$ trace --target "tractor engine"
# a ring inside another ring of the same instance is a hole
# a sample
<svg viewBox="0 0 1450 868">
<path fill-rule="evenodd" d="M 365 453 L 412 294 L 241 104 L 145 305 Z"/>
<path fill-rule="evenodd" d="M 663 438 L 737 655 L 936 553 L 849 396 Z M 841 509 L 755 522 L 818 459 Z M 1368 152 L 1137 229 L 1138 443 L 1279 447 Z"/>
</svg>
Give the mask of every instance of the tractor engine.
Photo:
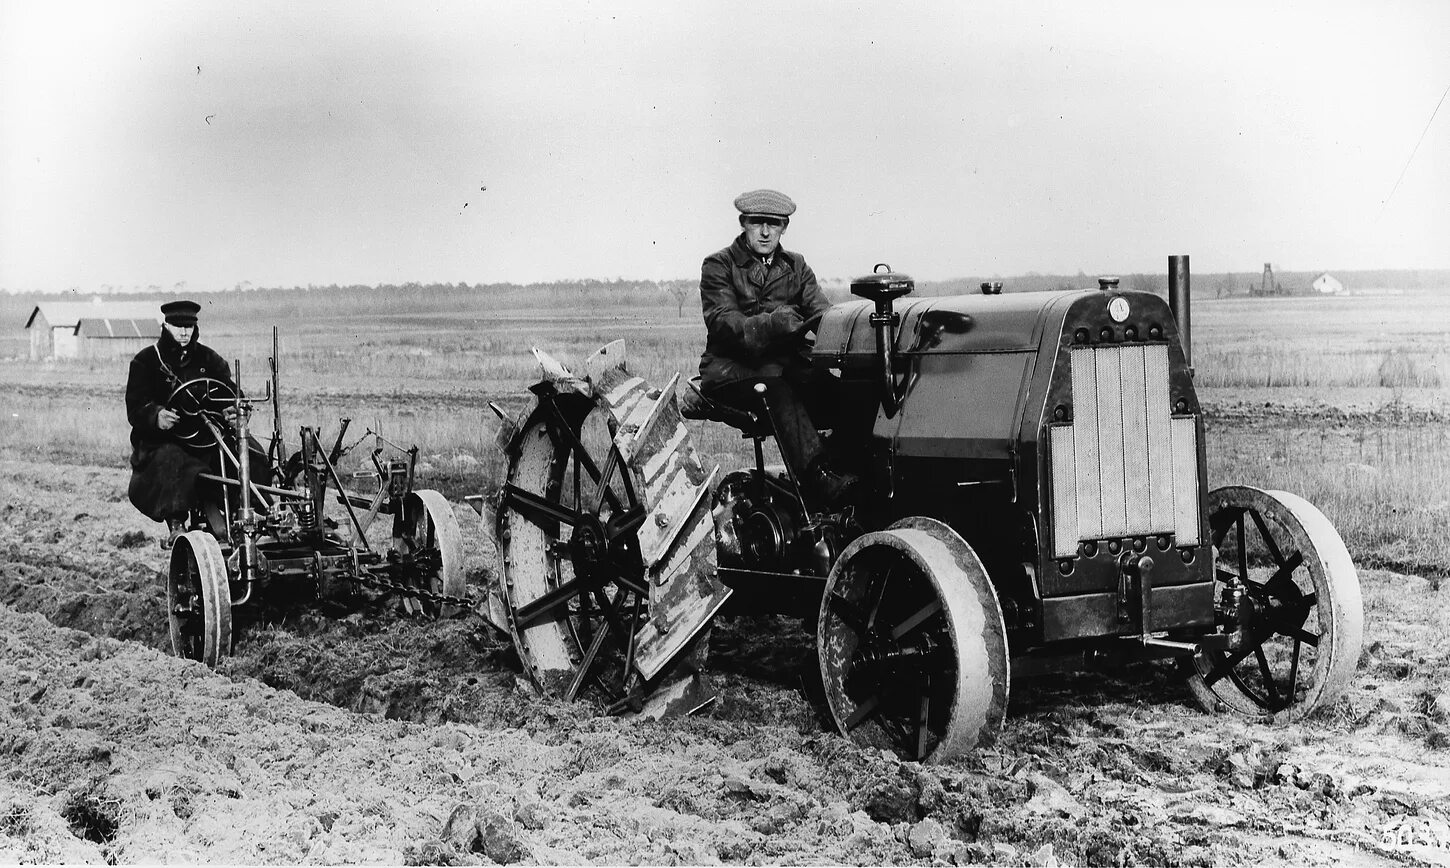
<svg viewBox="0 0 1450 868">
<path fill-rule="evenodd" d="M 1202 418 L 1173 313 L 1158 295 L 1119 289 L 1116 279 L 1103 279 L 1096 290 L 1000 294 L 999 285 L 985 284 L 981 295 L 909 299 L 910 278 L 888 272 L 860 278 L 851 289 L 865 300 L 836 305 L 821 320 L 812 360 L 843 378 L 857 413 L 871 419 L 857 464 L 872 476 L 874 526 L 915 515 L 936 518 L 953 528 L 978 552 L 995 585 L 1016 648 L 1063 640 L 1138 635 L 1172 645 L 1166 634 L 1200 635 L 1214 627 L 1213 569 L 1203 497 L 1206 492 Z"/>
</svg>

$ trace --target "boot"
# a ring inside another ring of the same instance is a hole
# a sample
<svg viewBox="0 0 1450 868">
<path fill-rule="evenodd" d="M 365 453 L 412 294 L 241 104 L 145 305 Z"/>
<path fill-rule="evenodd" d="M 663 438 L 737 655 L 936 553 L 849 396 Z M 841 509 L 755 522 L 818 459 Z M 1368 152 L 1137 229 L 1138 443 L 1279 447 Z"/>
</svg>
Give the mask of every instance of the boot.
<svg viewBox="0 0 1450 868">
<path fill-rule="evenodd" d="M 837 509 L 844 506 L 854 504 L 859 493 L 861 481 L 857 475 L 832 470 L 823 456 L 816 459 L 807 474 L 807 486 L 817 504 L 826 509 Z"/>
</svg>

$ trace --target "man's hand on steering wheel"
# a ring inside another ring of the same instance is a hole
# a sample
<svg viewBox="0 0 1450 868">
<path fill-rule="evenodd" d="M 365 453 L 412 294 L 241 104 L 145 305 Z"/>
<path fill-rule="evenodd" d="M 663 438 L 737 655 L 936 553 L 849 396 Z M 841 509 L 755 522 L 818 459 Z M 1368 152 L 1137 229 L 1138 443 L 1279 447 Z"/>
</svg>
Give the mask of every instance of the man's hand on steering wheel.
<svg viewBox="0 0 1450 868">
<path fill-rule="evenodd" d="M 233 420 L 227 417 L 228 411 L 234 411 L 235 389 L 230 383 L 210 377 L 199 377 L 176 386 L 167 400 L 164 408 L 158 412 L 158 427 L 171 432 L 172 436 L 194 446 L 208 446 L 214 444 L 213 425 L 229 431 Z M 163 424 L 163 413 L 171 417 L 170 426 Z"/>
<path fill-rule="evenodd" d="M 166 407 L 158 408 L 156 423 L 159 430 L 165 431 L 170 430 L 177 424 L 181 417 L 178 413 Z"/>
</svg>

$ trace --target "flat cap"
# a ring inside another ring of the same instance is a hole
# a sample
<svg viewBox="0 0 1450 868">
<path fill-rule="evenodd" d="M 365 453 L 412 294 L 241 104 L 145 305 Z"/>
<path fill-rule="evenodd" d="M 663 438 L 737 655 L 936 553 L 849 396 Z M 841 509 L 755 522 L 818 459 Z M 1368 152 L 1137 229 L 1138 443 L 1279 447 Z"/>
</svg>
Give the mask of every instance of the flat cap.
<svg viewBox="0 0 1450 868">
<path fill-rule="evenodd" d="M 734 201 L 734 205 L 742 215 L 761 215 L 788 218 L 796 209 L 796 204 L 786 195 L 777 191 L 766 189 L 761 189 L 740 194 Z"/>
<path fill-rule="evenodd" d="M 165 303 L 160 308 L 166 322 L 176 326 L 191 326 L 197 324 L 200 307 L 198 303 L 187 300 L 179 300 Z"/>
</svg>

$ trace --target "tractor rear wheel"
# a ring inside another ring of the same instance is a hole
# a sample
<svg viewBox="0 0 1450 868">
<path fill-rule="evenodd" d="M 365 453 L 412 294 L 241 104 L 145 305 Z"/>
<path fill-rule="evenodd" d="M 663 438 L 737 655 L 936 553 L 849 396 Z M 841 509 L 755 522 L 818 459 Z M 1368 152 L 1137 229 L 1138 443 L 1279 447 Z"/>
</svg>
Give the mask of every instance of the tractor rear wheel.
<svg viewBox="0 0 1450 868">
<path fill-rule="evenodd" d="M 659 717 L 694 712 L 714 699 L 703 669 L 708 624 L 732 593 L 717 577 L 710 493 L 715 473 L 703 469 L 675 399 L 678 375 L 656 390 L 628 369 L 622 340 L 602 347 L 582 362 L 582 378 L 543 351 L 535 350 L 544 378 L 530 389 L 537 400 L 518 422 L 507 414 L 509 474 L 497 501 L 498 566 L 496 580 L 504 616 L 520 657 L 535 684 L 548 693 L 571 700 L 587 689 L 605 702 L 607 710 Z"/>
<path fill-rule="evenodd" d="M 634 670 L 634 638 L 648 613 L 648 584 L 637 532 L 648 516 L 614 442 L 615 421 L 607 406 L 586 395 L 565 392 L 543 395 L 513 443 L 517 450 L 502 497 L 502 539 L 507 565 L 506 599 L 520 652 L 535 681 L 547 692 L 572 700 L 589 684 L 599 685 L 608 701 L 619 701 L 630 691 Z"/>
<path fill-rule="evenodd" d="M 170 635 L 173 651 L 177 656 L 198 661 L 214 668 L 221 658 L 232 653 L 232 600 L 224 555 L 215 538 L 203 531 L 190 531 L 177 538 L 171 551 L 167 590 Z"/>
<path fill-rule="evenodd" d="M 1003 616 L 985 568 L 967 543 L 946 525 L 928 518 L 908 518 L 885 530 L 862 535 L 846 547 L 830 574 L 818 621 L 818 651 L 821 674 L 830 710 L 839 730 L 862 744 L 891 749 L 908 760 L 941 763 L 991 741 L 1003 724 L 1008 698 L 1010 673 Z"/>
<path fill-rule="evenodd" d="M 1296 720 L 1335 699 L 1346 689 L 1358 664 L 1363 634 L 1363 612 L 1357 572 L 1339 534 L 1323 514 L 1304 499 L 1286 492 L 1230 485 L 1210 494 L 1212 540 L 1215 552 L 1216 600 L 1237 584 L 1243 589 L 1240 631 L 1243 641 L 1236 649 L 1203 652 L 1192 658 L 1189 686 L 1197 701 L 1208 711 L 1230 710 L 1244 715 Z"/>
<path fill-rule="evenodd" d="M 461 598 L 466 594 L 462 533 L 451 505 L 440 492 L 425 489 L 411 492 L 404 501 L 401 536 L 393 540 L 393 548 L 418 571 L 413 580 L 423 590 L 435 594 Z M 404 599 L 404 606 L 410 613 L 448 617 L 456 611 L 456 605 L 442 604 L 416 597 Z"/>
</svg>

